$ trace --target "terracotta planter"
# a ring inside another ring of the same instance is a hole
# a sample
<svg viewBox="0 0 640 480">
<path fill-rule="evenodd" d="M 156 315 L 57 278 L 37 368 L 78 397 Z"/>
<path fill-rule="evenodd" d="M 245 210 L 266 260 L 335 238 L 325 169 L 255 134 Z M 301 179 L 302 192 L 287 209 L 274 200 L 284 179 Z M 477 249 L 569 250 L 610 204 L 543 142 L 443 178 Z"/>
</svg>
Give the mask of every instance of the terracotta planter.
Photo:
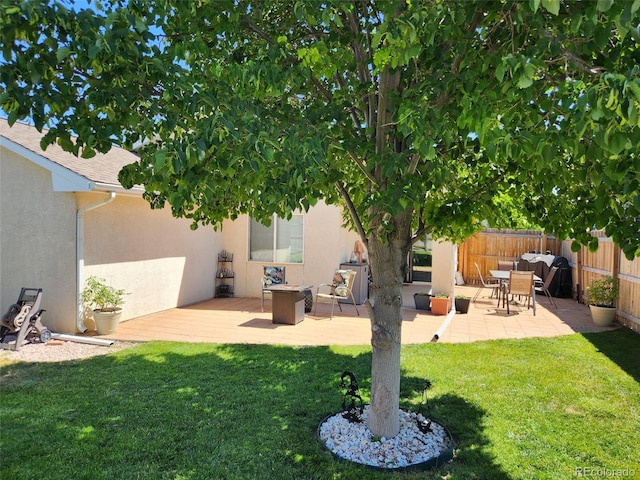
<svg viewBox="0 0 640 480">
<path fill-rule="evenodd" d="M 470 304 L 470 298 L 455 298 L 455 305 L 456 311 L 460 312 L 460 313 L 464 314 L 468 313 L 468 311 Z"/>
<path fill-rule="evenodd" d="M 122 312 L 122 308 L 112 312 L 106 312 L 95 310 L 93 312 L 93 316 L 96 326 L 97 331 L 99 335 L 106 335 L 114 333 L 117 329 Z"/>
<path fill-rule="evenodd" d="M 414 298 L 415 308 L 418 310 L 429 310 L 431 309 L 430 304 L 430 296 L 428 295 L 414 294 Z"/>
<path fill-rule="evenodd" d="M 616 307 L 602 307 L 594 305 L 589 305 L 593 321 L 595 325 L 603 327 L 609 326 L 616 318 Z"/>
<path fill-rule="evenodd" d="M 431 297 L 431 310 L 433 314 L 438 315 L 448 315 L 450 308 L 450 298 L 448 297 L 445 298 Z"/>
</svg>

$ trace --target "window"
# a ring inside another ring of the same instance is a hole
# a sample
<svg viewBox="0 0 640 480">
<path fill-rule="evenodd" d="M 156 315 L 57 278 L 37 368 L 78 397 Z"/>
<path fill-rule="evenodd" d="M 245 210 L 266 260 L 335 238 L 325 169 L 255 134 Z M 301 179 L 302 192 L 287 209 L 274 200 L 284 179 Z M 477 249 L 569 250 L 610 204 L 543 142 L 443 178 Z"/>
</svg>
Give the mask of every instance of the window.
<svg viewBox="0 0 640 480">
<path fill-rule="evenodd" d="M 303 263 L 303 215 L 293 215 L 293 217 L 289 220 L 274 217 L 272 224 L 268 227 L 251 218 L 250 227 L 250 251 L 249 260 L 256 261 L 282 263 Z"/>
</svg>

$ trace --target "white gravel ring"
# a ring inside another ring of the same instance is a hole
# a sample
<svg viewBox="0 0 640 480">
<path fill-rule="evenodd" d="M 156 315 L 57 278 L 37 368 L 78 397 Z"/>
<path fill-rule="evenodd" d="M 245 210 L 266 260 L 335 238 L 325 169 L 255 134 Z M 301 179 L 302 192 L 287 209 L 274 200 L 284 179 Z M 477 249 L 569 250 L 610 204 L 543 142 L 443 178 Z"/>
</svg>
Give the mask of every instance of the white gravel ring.
<svg viewBox="0 0 640 480">
<path fill-rule="evenodd" d="M 318 434 L 325 447 L 336 456 L 342 459 L 380 469 L 405 469 L 409 467 L 418 467 L 431 468 L 445 463 L 453 458 L 454 442 L 447 430 L 438 423 L 431 421 L 431 431 L 425 434 L 418 427 L 418 422 L 429 421 L 421 414 L 409 411 L 400 410 L 400 433 L 391 439 L 375 437 L 366 425 L 369 405 L 365 405 L 362 417 L 363 423 L 351 423 L 343 417 L 344 411 L 324 419 L 318 428 Z"/>
</svg>

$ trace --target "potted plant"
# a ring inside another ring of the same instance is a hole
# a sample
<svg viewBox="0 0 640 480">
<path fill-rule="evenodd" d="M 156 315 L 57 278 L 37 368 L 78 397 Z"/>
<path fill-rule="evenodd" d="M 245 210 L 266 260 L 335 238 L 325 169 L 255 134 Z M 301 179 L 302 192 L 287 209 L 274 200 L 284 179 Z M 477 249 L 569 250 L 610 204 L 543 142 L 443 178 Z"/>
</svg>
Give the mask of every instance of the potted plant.
<svg viewBox="0 0 640 480">
<path fill-rule="evenodd" d="M 462 295 L 456 295 L 455 299 L 454 299 L 456 311 L 460 312 L 460 313 L 464 314 L 468 313 L 468 311 L 470 303 L 470 297 L 469 297 Z"/>
<path fill-rule="evenodd" d="M 445 294 L 438 294 L 431 298 L 431 310 L 433 314 L 440 315 L 448 315 L 450 308 L 450 301 L 449 297 Z"/>
<path fill-rule="evenodd" d="M 615 303 L 619 294 L 618 284 L 617 280 L 611 276 L 607 276 L 601 279 L 594 279 L 587 288 L 587 296 L 592 318 L 595 324 L 599 326 L 609 326 L 616 316 L 616 310 Z"/>
<path fill-rule="evenodd" d="M 92 276 L 86 280 L 84 289 L 81 296 L 83 304 L 93 312 L 93 317 L 96 324 L 96 328 L 99 335 L 104 335 L 113 333 L 117 328 L 122 311 L 122 306 L 124 302 L 123 298 L 125 294 L 124 290 L 115 288 L 106 284 L 105 279 Z"/>
<path fill-rule="evenodd" d="M 414 294 L 414 298 L 415 308 L 418 310 L 431 310 L 430 303 L 430 299 L 431 295 L 429 293 L 419 292 Z"/>
</svg>

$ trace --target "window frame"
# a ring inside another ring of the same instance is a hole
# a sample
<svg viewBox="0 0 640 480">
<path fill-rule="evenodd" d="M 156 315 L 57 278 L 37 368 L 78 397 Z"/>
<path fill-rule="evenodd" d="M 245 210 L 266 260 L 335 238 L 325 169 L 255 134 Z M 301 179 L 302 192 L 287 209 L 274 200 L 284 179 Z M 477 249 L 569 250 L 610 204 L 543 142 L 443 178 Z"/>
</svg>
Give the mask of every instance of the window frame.
<svg viewBox="0 0 640 480">
<path fill-rule="evenodd" d="M 252 228 L 254 222 L 264 226 L 264 225 L 252 217 L 248 215 L 247 256 L 248 262 L 263 263 L 300 265 L 304 264 L 304 235 L 305 215 L 301 213 L 293 213 L 292 218 L 298 217 L 301 221 L 300 238 L 299 237 L 300 245 L 300 262 L 292 261 L 290 257 L 288 261 L 284 261 L 278 260 L 278 222 L 290 222 L 291 220 L 279 217 L 275 213 L 272 217 L 272 221 L 270 226 L 264 228 L 272 228 L 271 259 L 256 259 L 252 258 L 253 251 L 252 248 Z M 292 243 L 292 239 L 289 235 L 288 243 L 290 248 Z"/>
</svg>

